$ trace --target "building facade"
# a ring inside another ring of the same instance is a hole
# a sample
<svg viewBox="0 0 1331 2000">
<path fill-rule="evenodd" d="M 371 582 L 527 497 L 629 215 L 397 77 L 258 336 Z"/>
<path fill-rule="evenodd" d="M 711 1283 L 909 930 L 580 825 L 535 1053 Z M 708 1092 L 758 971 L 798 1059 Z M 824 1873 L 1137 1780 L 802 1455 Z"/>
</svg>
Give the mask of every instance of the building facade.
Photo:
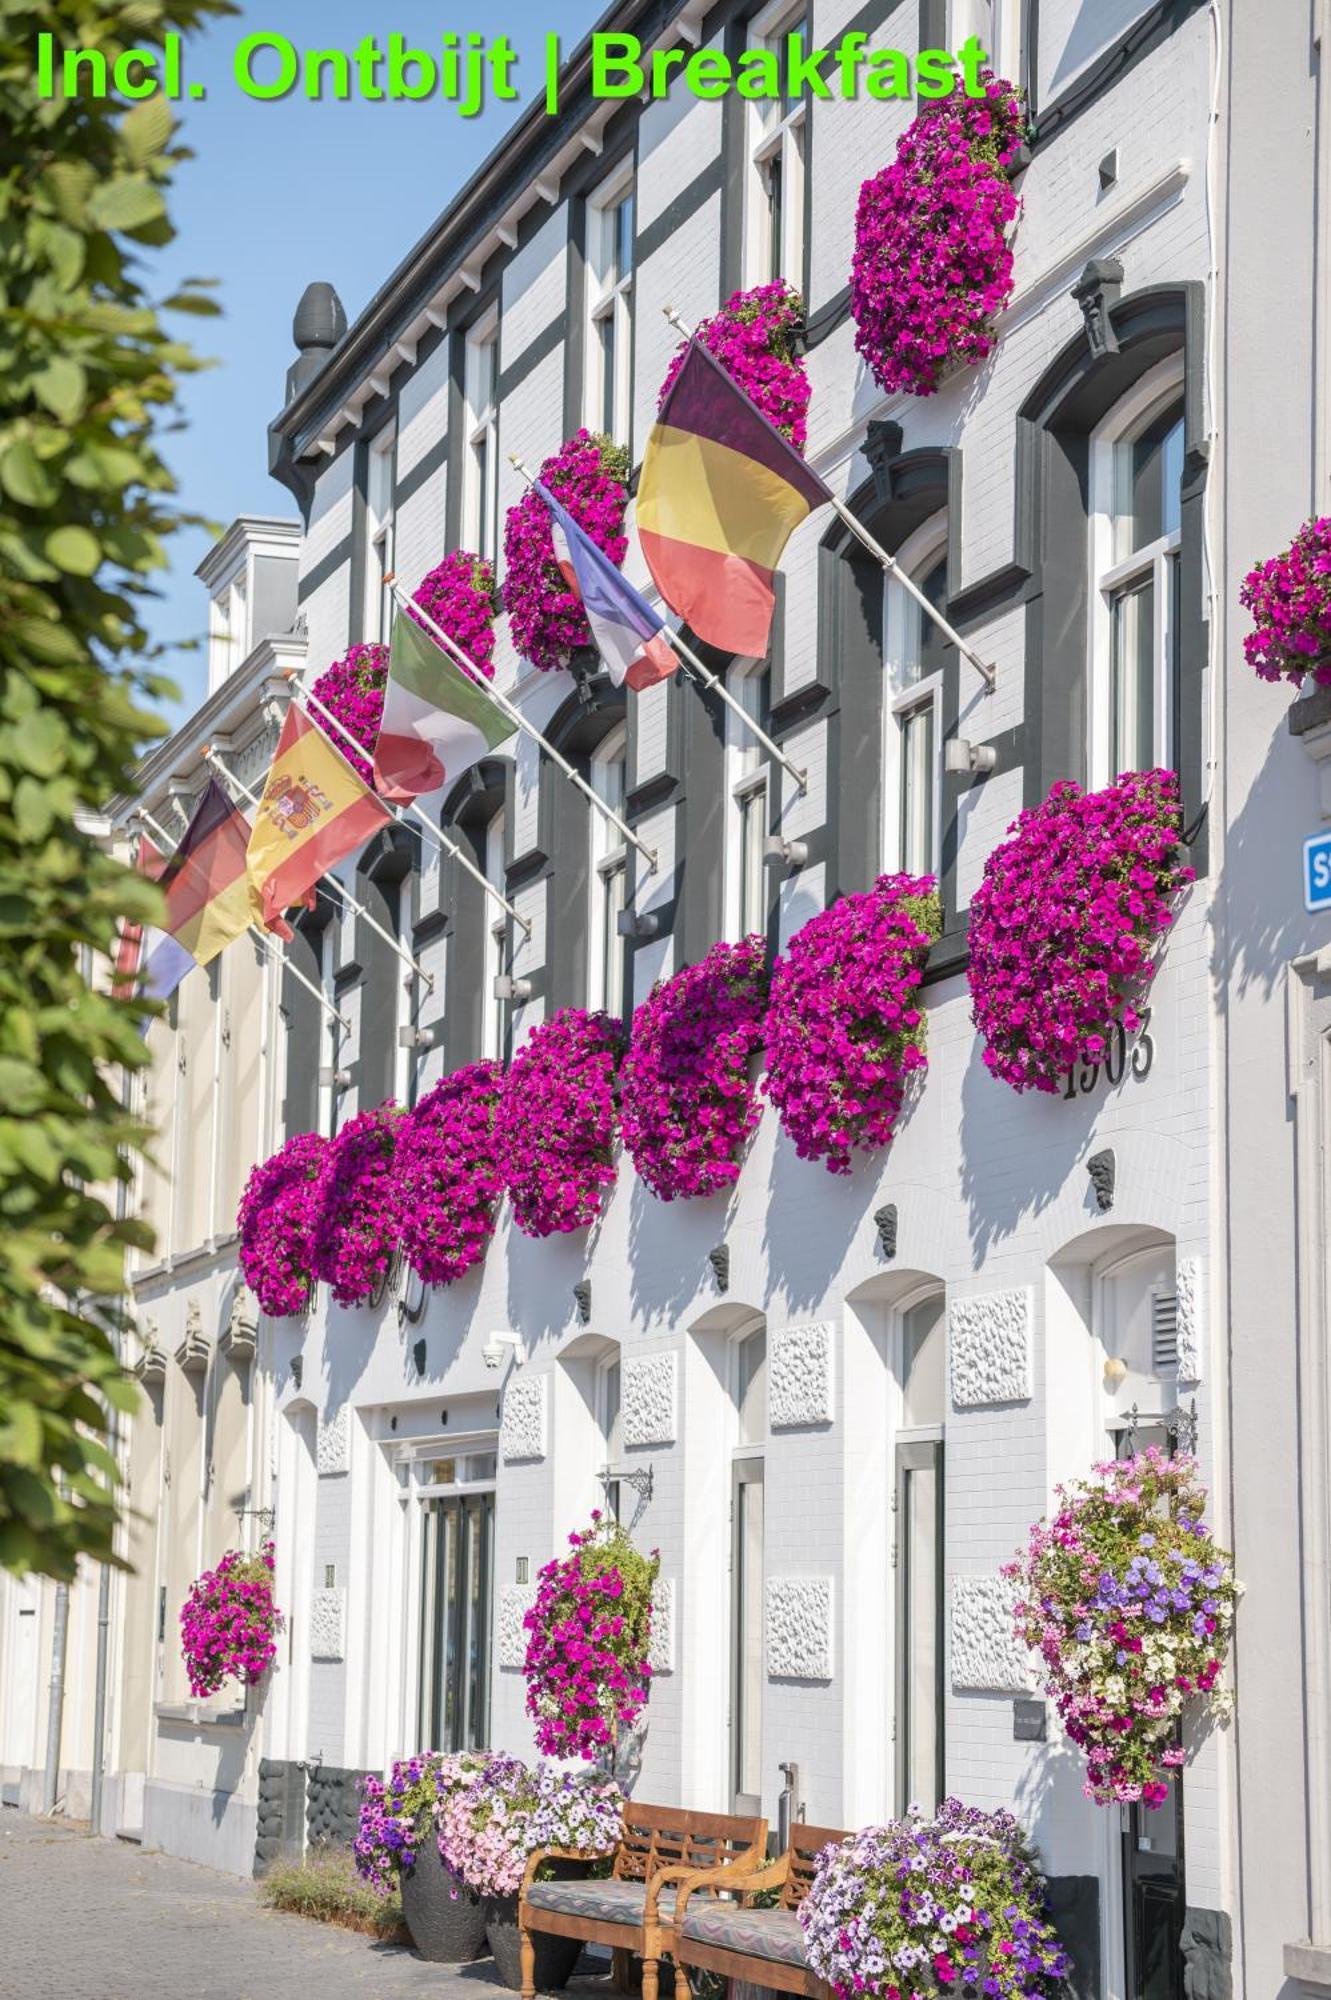
<svg viewBox="0 0 1331 2000">
<path fill-rule="evenodd" d="M 287 957 L 324 1000 L 242 942 L 151 1031 L 162 1165 L 145 1197 L 161 1247 L 132 1278 L 148 1404 L 128 1443 L 136 1573 L 119 1590 L 109 1761 L 123 1820 L 161 1844 L 236 1868 L 349 1824 L 356 1775 L 423 1747 L 527 1747 L 521 1625 L 539 1567 L 600 1504 L 661 1552 L 651 1700 L 634 1767 L 638 1795 L 854 1827 L 945 1795 L 1016 1810 L 1040 1848 L 1082 1995 L 1331 1993 L 1323 1135 L 1328 970 L 1298 887 L 1297 839 L 1320 824 L 1329 712 L 1262 685 L 1241 662 L 1240 578 L 1327 499 L 1324 61 L 1317 10 L 1065 0 L 814 0 L 813 6 L 623 0 L 607 23 L 656 46 L 751 47 L 799 27 L 823 45 L 851 27 L 910 51 L 980 37 L 1027 94 L 1034 132 L 1020 173 L 1015 288 L 993 356 L 926 399 L 883 398 L 855 354 L 847 297 L 856 197 L 914 112 L 905 102 L 592 101 L 585 49 L 570 60 L 559 121 L 528 114 L 351 326 L 327 286 L 307 291 L 270 459 L 301 524 L 238 523 L 206 565 L 218 667 L 204 708 L 143 772 L 147 810 L 198 791 L 205 742 L 249 785 L 270 756 L 290 665 L 319 671 L 354 643 L 386 638 L 391 599 L 457 546 L 497 558 L 522 477 L 583 423 L 641 454 L 677 334 L 740 288 L 783 276 L 806 298 L 811 463 L 995 672 L 992 692 L 825 508 L 789 544 L 769 656 L 707 662 L 808 778 L 802 790 L 692 683 L 619 692 L 591 656 L 544 675 L 519 658 L 500 619 L 496 680 L 655 856 L 621 845 L 533 743 L 488 759 L 426 808 L 522 915 L 518 926 L 404 821 L 339 871 L 420 972 L 331 898 L 301 919 Z M 838 1179 L 798 1158 L 767 1109 L 731 1196 L 662 1204 L 624 1166 L 593 1230 L 532 1242 L 502 1214 L 485 1264 L 441 1290 L 399 1274 L 374 1306 L 269 1323 L 237 1291 L 232 1218 L 245 1171 L 282 1139 L 424 1091 L 465 1062 L 509 1056 L 536 1024 L 570 1003 L 623 1013 L 716 941 L 762 932 L 778 952 L 814 911 L 895 869 L 938 875 L 945 921 L 927 966 L 928 1078 L 891 1148 Z M 1193 1444 L 1247 1591 L 1236 1644 L 1237 1723 L 1203 1733 L 1161 1813 L 1097 1808 L 1011 1634 L 1007 1562 L 1062 1480 L 1150 1435 Z M 1163 952 L 1144 1031 L 1050 1097 L 1014 1094 L 983 1068 L 965 979 L 967 912 L 990 850 L 1054 782 L 1158 765 L 1178 771 L 1194 881 Z M 174 1638 L 179 1599 L 201 1565 L 272 1524 L 286 1633 L 263 1697 L 225 1712 L 187 1701 Z M 1271 397 L 1271 286 L 1281 274 L 1284 396 Z M 290 611 L 287 636 L 259 637 L 258 602 Z"/>
</svg>

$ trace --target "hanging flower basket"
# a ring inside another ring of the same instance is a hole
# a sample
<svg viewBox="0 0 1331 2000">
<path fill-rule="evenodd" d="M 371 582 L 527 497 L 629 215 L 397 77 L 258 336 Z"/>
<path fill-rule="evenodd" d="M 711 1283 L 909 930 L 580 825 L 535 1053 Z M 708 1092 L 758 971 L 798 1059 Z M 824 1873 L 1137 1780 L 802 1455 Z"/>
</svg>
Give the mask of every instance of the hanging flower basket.
<svg viewBox="0 0 1331 2000">
<path fill-rule="evenodd" d="M 928 950 L 941 928 L 941 906 L 933 878 L 885 874 L 866 893 L 846 896 L 809 920 L 794 937 L 774 970 L 766 1031 L 767 1074 L 764 1087 L 801 1159 L 821 1160 L 831 1173 L 849 1173 L 854 1150 L 874 1151 L 888 1144 L 894 1135 L 909 1084 L 927 1068 L 925 1013 L 916 1000 Z"/>
<path fill-rule="evenodd" d="M 544 672 L 566 665 L 570 654 L 593 643 L 583 608 L 555 561 L 548 508 L 531 488 L 507 513 L 504 538 L 505 572 L 503 595 L 514 645 L 522 656 Z M 630 465 L 627 451 L 603 435 L 580 429 L 540 466 L 541 481 L 616 566 L 622 562 L 628 547 L 623 528 Z"/>
<path fill-rule="evenodd" d="M 324 671 L 312 685 L 310 694 L 334 715 L 351 737 L 372 752 L 379 731 L 389 664 L 389 648 L 379 643 L 355 645 Z M 346 757 L 366 785 L 373 786 L 373 769 L 369 758 L 358 753 L 343 734 L 314 710 L 314 717 L 339 751 Z"/>
<path fill-rule="evenodd" d="M 1021 150 L 1025 128 L 1021 94 L 1013 85 L 989 76 L 982 99 L 955 94 L 922 112 L 899 140 L 895 160 L 862 186 L 857 207 L 850 299 L 857 349 L 885 393 L 933 394 L 954 365 L 979 365 L 995 345 L 994 322 L 1013 292 L 1013 263 L 1010 232 L 1019 204 L 1010 179 Z"/>
<path fill-rule="evenodd" d="M 1035 1857 L 1011 1813 L 985 1812 L 948 1797 L 931 1821 L 914 1812 L 886 1826 L 870 1827 L 822 1851 L 809 1892 L 798 1910 L 809 1964 L 841 2000 L 934 2000 L 943 1993 L 965 2000 L 997 1995 L 1003 2000 L 1055 2000 L 1072 1968 L 1045 1910 L 1045 1886 Z"/>
<path fill-rule="evenodd" d="M 1141 1802 L 1155 1808 L 1168 1797 L 1169 1774 L 1186 1762 L 1178 1727 L 1187 1708 L 1199 1704 L 1215 1716 L 1228 1714 L 1232 1698 L 1219 1686 L 1239 1595 L 1230 1554 L 1216 1547 L 1204 1519 L 1206 1494 L 1191 1456 L 1168 1457 L 1155 1446 L 1129 1459 L 1094 1466 L 1095 1480 L 1057 1488 L 1058 1509 L 1033 1527 L 1025 1555 L 1004 1569 L 1023 1593 L 1014 1613 L 1018 1636 L 1039 1655 L 1042 1682 L 1072 1740 L 1087 1753 L 1086 1795 L 1102 1804 Z"/>
<path fill-rule="evenodd" d="M 1141 1024 L 1140 1008 L 1154 971 L 1159 941 L 1173 921 L 1179 892 L 1194 876 L 1181 861 L 1182 817 L 1176 777 L 1169 771 L 1124 774 L 1105 790 L 1086 795 L 1072 780 L 1057 783 L 1040 806 L 1024 811 L 989 858 L 971 904 L 969 980 L 974 1023 L 983 1040 L 985 1066 L 1017 1090 L 1056 1091 L 1066 1071 L 1078 1062 L 1102 1060 L 1116 1027 L 1131 1035 Z"/>
<path fill-rule="evenodd" d="M 427 1285 L 449 1284 L 483 1259 L 493 1231 L 497 1205 L 503 1191 L 494 1124 L 504 1073 L 498 1064 L 484 1060 L 458 1070 L 438 1082 L 403 1119 L 398 1129 L 394 1166 L 403 1253 L 408 1264 Z"/>
<path fill-rule="evenodd" d="M 700 963 L 659 984 L 634 1014 L 630 1042 L 621 1073 L 621 1113 L 624 1144 L 642 1181 L 662 1200 L 711 1195 L 738 1180 L 744 1149 L 762 1114 L 751 1061 L 762 1046 L 768 984 L 765 940 L 755 935 L 737 944 L 716 944 Z"/>
<path fill-rule="evenodd" d="M 800 451 L 805 450 L 810 386 L 800 344 L 805 326 L 804 303 L 798 291 L 782 280 L 733 293 L 718 312 L 700 321 L 695 333 L 765 416 Z M 658 398 L 659 412 L 681 368 L 689 344 L 685 340 L 673 355 Z"/>
<path fill-rule="evenodd" d="M 229 1677 L 246 1686 L 256 1685 L 276 1657 L 276 1636 L 282 1623 L 273 1596 L 274 1544 L 268 1540 L 256 1555 L 230 1550 L 215 1567 L 195 1580 L 180 1613 L 181 1647 L 191 1692 L 197 1698 L 216 1694 Z"/>
<path fill-rule="evenodd" d="M 390 1102 L 352 1117 L 327 1146 L 313 1193 L 313 1268 L 316 1277 L 328 1283 L 338 1305 L 353 1306 L 372 1301 L 387 1281 L 390 1264 L 399 1244 L 400 1210 L 394 1173 L 394 1150 L 402 1113 Z"/>
<path fill-rule="evenodd" d="M 1253 616 L 1254 628 L 1244 639 L 1245 657 L 1261 678 L 1272 681 L 1288 680 L 1298 687 L 1310 673 L 1319 685 L 1331 684 L 1331 517 L 1313 517 L 1305 523 L 1287 550 L 1256 565 L 1247 575 L 1240 591 L 1240 603 Z"/>
<path fill-rule="evenodd" d="M 261 1310 L 273 1318 L 301 1314 L 309 1307 L 314 1285 L 312 1229 L 314 1188 L 328 1142 L 316 1133 L 294 1135 L 268 1160 L 252 1168 L 241 1197 L 237 1219 L 240 1269 Z"/>
<path fill-rule="evenodd" d="M 411 600 L 458 645 L 485 678 L 492 678 L 495 637 L 496 587 L 493 565 L 480 555 L 461 550 L 451 553 L 422 579 Z"/>
<path fill-rule="evenodd" d="M 567 1007 L 536 1028 L 514 1059 L 502 1087 L 495 1125 L 495 1142 L 503 1181 L 519 1230 L 538 1238 L 585 1228 L 598 1217 L 605 1192 L 615 1184 L 617 1121 L 614 1078 L 624 1039 L 620 1023 L 603 1013 Z"/>
<path fill-rule="evenodd" d="M 547 1563 L 539 1573 L 535 1601 L 523 1618 L 528 1637 L 524 1668 L 527 1683 L 526 1710 L 534 1722 L 536 1746 L 547 1756 L 612 1759 L 620 1731 L 634 1726 L 647 1702 L 651 1687 L 650 1646 L 653 1588 L 659 1569 L 659 1554 L 643 1557 L 621 1525 L 594 1512 L 589 1529 L 569 1534 L 570 1554 Z"/>
</svg>

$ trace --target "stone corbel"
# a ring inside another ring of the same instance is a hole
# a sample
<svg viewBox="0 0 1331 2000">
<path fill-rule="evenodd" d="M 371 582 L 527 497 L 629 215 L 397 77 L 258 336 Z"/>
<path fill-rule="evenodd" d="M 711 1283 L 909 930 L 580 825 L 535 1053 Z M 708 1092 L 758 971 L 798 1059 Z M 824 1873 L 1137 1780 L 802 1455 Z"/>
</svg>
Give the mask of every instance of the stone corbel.
<svg viewBox="0 0 1331 2000">
<path fill-rule="evenodd" d="M 1124 275 L 1123 265 L 1116 258 L 1089 260 L 1071 291 L 1082 311 L 1092 358 L 1099 359 L 1119 352 L 1119 341 L 1112 324 L 1111 313 L 1121 294 Z"/>
</svg>

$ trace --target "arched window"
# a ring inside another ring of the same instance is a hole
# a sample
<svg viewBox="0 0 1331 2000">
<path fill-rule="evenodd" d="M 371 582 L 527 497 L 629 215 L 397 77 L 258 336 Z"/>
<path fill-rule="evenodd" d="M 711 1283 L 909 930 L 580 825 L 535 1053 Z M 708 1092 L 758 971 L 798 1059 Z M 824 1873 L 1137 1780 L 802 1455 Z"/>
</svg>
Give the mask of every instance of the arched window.
<svg viewBox="0 0 1331 2000">
<path fill-rule="evenodd" d="M 884 581 L 884 661 L 886 672 L 885 818 L 883 853 L 887 869 L 937 875 L 939 864 L 941 706 L 945 645 L 939 630 L 906 588 L 889 576 Z M 904 571 L 935 607 L 942 609 L 947 593 L 946 516 L 935 516 L 903 547 L 898 559 Z"/>
<path fill-rule="evenodd" d="M 736 715 L 727 713 L 727 754 L 729 805 L 726 882 L 727 932 L 733 939 L 767 931 L 768 895 L 764 856 L 770 813 L 770 770 L 768 756 Z M 771 674 L 769 665 L 759 661 L 732 674 L 732 692 L 745 713 L 766 730 L 770 722 Z"/>
<path fill-rule="evenodd" d="M 1113 410 L 1092 443 L 1091 733 L 1090 764 L 1094 783 L 1106 783 L 1122 772 L 1173 766 L 1177 759 L 1180 614 L 1179 594 L 1184 438 L 1181 367 L 1174 361 L 1152 372 Z"/>
<path fill-rule="evenodd" d="M 589 812 L 591 848 L 588 977 L 588 1005 L 616 1016 L 623 1014 L 625 1002 L 625 941 L 619 932 L 619 918 L 627 903 L 627 850 L 622 833 L 600 813 Z M 627 739 L 625 724 L 618 725 L 603 740 L 591 756 L 591 785 L 597 797 L 622 818 L 625 804 Z"/>
</svg>

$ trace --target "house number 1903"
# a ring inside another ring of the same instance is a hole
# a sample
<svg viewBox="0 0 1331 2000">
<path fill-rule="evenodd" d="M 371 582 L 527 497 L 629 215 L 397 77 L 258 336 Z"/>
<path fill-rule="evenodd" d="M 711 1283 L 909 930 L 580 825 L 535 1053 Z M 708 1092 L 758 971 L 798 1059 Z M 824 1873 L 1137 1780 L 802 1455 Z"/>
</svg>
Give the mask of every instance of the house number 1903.
<svg viewBox="0 0 1331 2000">
<path fill-rule="evenodd" d="M 1137 1080 L 1145 1079 L 1154 1065 L 1155 1045 L 1150 1032 L 1151 1010 L 1145 1007 L 1142 1012 L 1140 1033 L 1130 1047 L 1124 1028 L 1119 1022 L 1110 1031 L 1105 1055 L 1099 1061 L 1087 1061 L 1068 1070 L 1065 1091 L 1065 1100 L 1073 1100 L 1079 1094 L 1090 1094 L 1102 1075 L 1111 1087 L 1117 1086 L 1129 1072 Z"/>
</svg>

